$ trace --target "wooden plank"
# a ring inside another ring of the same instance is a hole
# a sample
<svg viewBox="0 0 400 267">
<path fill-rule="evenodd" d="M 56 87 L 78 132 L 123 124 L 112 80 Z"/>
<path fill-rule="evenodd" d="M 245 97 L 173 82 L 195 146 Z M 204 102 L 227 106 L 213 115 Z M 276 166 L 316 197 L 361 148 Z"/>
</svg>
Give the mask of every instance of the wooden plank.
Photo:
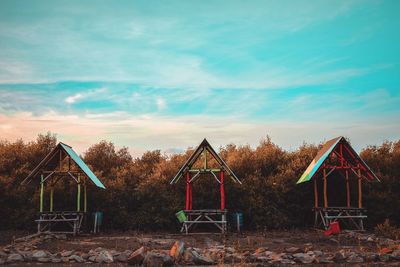
<svg viewBox="0 0 400 267">
<path fill-rule="evenodd" d="M 314 181 L 314 206 L 317 208 L 319 204 L 318 203 L 318 193 L 317 184 L 317 180 L 315 176 Z"/>
<path fill-rule="evenodd" d="M 351 204 L 350 200 L 351 202 L 350 197 L 350 191 L 349 178 L 349 174 L 347 169 L 345 173 L 346 175 L 346 186 L 347 202 L 347 206 L 349 209 Z"/>
<path fill-rule="evenodd" d="M 44 189 L 44 178 L 42 173 L 41 176 L 41 180 L 40 195 L 40 212 L 43 212 L 43 205 Z"/>
<path fill-rule="evenodd" d="M 323 170 L 323 174 L 324 190 L 324 207 L 327 208 L 328 206 L 327 188 L 327 184 L 326 169 Z"/>
<path fill-rule="evenodd" d="M 362 208 L 362 181 L 361 172 L 359 168 L 358 173 L 358 192 L 359 190 L 358 199 L 358 208 Z"/>
</svg>

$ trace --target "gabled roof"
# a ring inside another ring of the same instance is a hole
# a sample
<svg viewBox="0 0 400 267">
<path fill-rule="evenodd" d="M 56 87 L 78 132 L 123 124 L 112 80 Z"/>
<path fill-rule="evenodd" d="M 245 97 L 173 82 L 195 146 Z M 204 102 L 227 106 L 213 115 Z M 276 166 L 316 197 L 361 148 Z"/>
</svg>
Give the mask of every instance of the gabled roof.
<svg viewBox="0 0 400 267">
<path fill-rule="evenodd" d="M 343 155 L 347 162 L 353 165 L 361 164 L 364 168 L 366 172 L 365 178 L 371 181 L 375 180 L 379 181 L 379 180 L 369 167 L 355 151 L 344 137 L 341 136 L 330 140 L 326 142 L 318 153 L 315 157 L 297 182 L 297 184 L 309 181 L 314 178 L 315 175 L 318 171 L 322 165 L 331 154 L 338 149 L 340 143 L 346 148 L 342 151 Z"/>
<path fill-rule="evenodd" d="M 242 184 L 242 183 L 229 167 L 215 151 L 206 139 L 204 139 L 194 152 L 180 169 L 173 179 L 171 180 L 170 184 L 173 184 L 178 182 L 181 177 L 185 174 L 185 172 L 189 170 L 197 160 L 204 150 L 208 151 L 213 157 L 217 162 L 221 168 L 225 171 L 225 173 L 229 175 L 233 181 Z"/>
<path fill-rule="evenodd" d="M 98 187 L 105 189 L 105 187 L 102 183 L 77 154 L 71 147 L 61 142 L 36 166 L 36 168 L 22 181 L 22 185 L 30 183 L 40 172 L 44 167 L 53 168 L 57 167 L 58 161 L 53 159 L 56 154 L 61 150 L 65 152 L 76 164 L 81 171 Z"/>
</svg>

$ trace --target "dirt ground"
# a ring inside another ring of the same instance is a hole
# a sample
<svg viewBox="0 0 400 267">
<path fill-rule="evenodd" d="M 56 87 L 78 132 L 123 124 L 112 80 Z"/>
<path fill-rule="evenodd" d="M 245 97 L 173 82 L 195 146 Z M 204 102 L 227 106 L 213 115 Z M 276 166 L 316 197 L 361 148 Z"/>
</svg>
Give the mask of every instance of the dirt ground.
<svg viewBox="0 0 400 267">
<path fill-rule="evenodd" d="M 38 249 L 42 249 L 47 250 L 53 253 L 64 250 L 87 251 L 100 247 L 115 251 L 135 250 L 143 245 L 152 250 L 169 250 L 176 240 L 183 240 L 186 246 L 201 248 L 208 248 L 220 245 L 234 248 L 239 252 L 244 253 L 247 251 L 252 253 L 258 248 L 265 247 L 274 252 L 284 252 L 285 248 L 296 247 L 303 249 L 307 247 L 313 250 L 320 250 L 326 252 L 335 252 L 341 249 L 350 249 L 354 251 L 367 252 L 376 252 L 380 249 L 377 244 L 373 242 L 362 242 L 355 239 L 350 239 L 340 235 L 334 236 L 325 236 L 322 231 L 309 229 L 310 230 L 273 231 L 262 234 L 249 232 L 241 234 L 229 234 L 225 236 L 218 234 L 193 234 L 189 235 L 173 234 L 148 234 L 132 232 L 92 235 L 82 235 L 75 237 L 70 237 L 66 240 L 50 240 L 39 245 Z M 13 238 L 24 236 L 27 232 L 0 232 L 0 247 L 11 243 Z M 46 264 L 46 266 L 60 266 L 63 264 Z M 111 266 L 125 266 L 124 264 L 116 263 Z M 315 264 L 315 266 L 330 266 L 332 265 Z M 358 266 L 371 266 L 366 263 Z M 333 264 L 336 266 L 348 266 L 346 265 Z M 389 266 L 400 266 L 393 263 Z M 386 267 L 389 263 L 381 265 Z M 73 264 L 75 267 L 79 264 Z"/>
</svg>

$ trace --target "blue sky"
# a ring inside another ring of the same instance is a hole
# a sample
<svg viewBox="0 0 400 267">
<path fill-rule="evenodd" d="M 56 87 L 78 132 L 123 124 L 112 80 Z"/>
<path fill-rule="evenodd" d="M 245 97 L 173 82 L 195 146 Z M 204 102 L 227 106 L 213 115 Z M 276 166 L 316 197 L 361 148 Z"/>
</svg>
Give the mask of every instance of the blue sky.
<svg viewBox="0 0 400 267">
<path fill-rule="evenodd" d="M 2 139 L 14 140 L 20 138 L 31 141 L 39 133 L 53 131 L 62 140 L 84 151 L 90 144 L 105 139 L 115 142 L 117 146 L 129 146 L 133 155 L 140 155 L 145 150 L 158 148 L 168 152 L 177 151 L 196 145 L 206 136 L 216 146 L 231 143 L 255 145 L 268 134 L 278 144 L 287 149 L 294 149 L 304 142 L 315 143 L 340 135 L 349 137 L 357 149 L 370 144 L 378 144 L 385 140 L 398 140 L 400 130 L 400 1 L 261 1 L 78 1 L 0 1 L 0 131 Z"/>
</svg>

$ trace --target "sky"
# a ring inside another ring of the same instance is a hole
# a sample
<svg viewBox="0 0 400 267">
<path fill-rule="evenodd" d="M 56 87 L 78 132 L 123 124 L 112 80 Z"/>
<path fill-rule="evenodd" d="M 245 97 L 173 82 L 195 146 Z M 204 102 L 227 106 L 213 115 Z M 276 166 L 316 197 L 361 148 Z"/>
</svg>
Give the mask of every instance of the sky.
<svg viewBox="0 0 400 267">
<path fill-rule="evenodd" d="M 380 145 L 384 140 L 400 140 L 400 1 L 368 0 L 322 1 L 316 0 L 278 1 L 38 1 L 2 0 L 0 4 L 0 139 L 14 141 L 20 138 L 26 141 L 34 140 L 39 133 L 51 132 L 57 134 L 58 139 L 73 146 L 79 152 L 83 152 L 91 145 L 104 139 L 113 142 L 118 147 L 127 146 L 135 157 L 148 150 L 159 149 L 166 153 L 175 153 L 197 145 L 206 137 L 216 148 L 230 143 L 255 146 L 268 135 L 276 144 L 291 151 L 304 143 L 319 143 L 340 135 L 348 137 L 357 150 L 370 145 Z"/>
</svg>

